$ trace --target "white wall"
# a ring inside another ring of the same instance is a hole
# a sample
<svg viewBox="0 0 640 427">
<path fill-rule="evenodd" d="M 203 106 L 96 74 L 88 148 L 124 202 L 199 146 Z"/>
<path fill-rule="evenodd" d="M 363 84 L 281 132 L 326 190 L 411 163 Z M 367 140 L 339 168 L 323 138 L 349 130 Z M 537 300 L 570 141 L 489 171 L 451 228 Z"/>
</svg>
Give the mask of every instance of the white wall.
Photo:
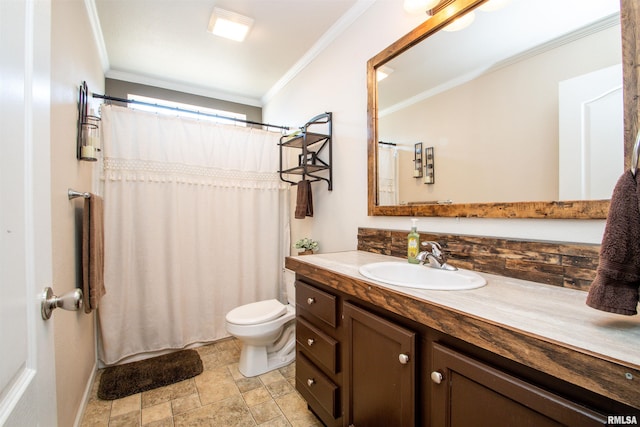
<svg viewBox="0 0 640 427">
<path fill-rule="evenodd" d="M 399 1 L 377 0 L 366 12 L 264 106 L 263 113 L 266 122 L 301 125 L 309 118 L 323 111 L 332 111 L 334 115 L 334 191 L 328 192 L 324 183 L 313 184 L 314 217 L 301 220 L 292 219 L 292 241 L 307 236 L 319 240 L 321 253 L 356 249 L 358 227 L 371 227 L 409 230 L 410 220 L 400 217 L 367 217 L 367 120 L 366 61 L 419 24 L 415 18 L 405 14 Z M 544 240 L 595 243 L 600 243 L 605 220 L 564 220 L 421 218 L 418 229 L 425 231 Z M 295 187 L 292 187 L 292 200 L 295 201 Z"/>
<path fill-rule="evenodd" d="M 86 80 L 90 91 L 104 94 L 104 76 L 83 1 L 52 1 L 51 122 L 51 175 L 53 275 L 53 288 L 58 296 L 80 285 L 81 212 L 83 199 L 68 200 L 67 189 L 72 188 L 79 191 L 92 191 L 92 173 L 96 163 L 78 161 L 75 154 L 78 110 L 77 103 L 79 85 Z M 84 394 L 95 368 L 95 314 L 86 315 L 84 311 L 72 312 L 59 310 L 53 315 L 55 342 L 56 385 L 58 408 L 57 426 L 73 426 L 83 403 Z"/>
</svg>

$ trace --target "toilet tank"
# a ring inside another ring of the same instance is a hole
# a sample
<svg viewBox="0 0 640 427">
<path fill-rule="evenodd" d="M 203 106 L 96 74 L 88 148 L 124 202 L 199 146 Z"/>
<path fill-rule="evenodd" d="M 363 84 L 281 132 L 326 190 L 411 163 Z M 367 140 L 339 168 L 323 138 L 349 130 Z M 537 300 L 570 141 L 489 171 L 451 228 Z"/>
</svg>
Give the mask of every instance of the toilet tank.
<svg viewBox="0 0 640 427">
<path fill-rule="evenodd" d="M 288 303 L 295 306 L 295 272 L 288 269 L 284 269 L 284 278 L 286 289 L 286 295 Z"/>
</svg>

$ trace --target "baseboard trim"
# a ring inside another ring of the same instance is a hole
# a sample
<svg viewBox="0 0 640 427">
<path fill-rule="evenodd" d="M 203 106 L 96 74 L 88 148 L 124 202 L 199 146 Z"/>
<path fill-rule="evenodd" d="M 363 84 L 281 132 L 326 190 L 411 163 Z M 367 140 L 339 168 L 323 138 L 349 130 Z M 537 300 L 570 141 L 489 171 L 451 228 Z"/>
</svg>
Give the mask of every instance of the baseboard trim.
<svg viewBox="0 0 640 427">
<path fill-rule="evenodd" d="M 94 381 L 96 377 L 97 371 L 97 365 L 95 362 L 92 369 L 92 373 L 85 387 L 80 407 L 78 409 L 74 423 L 74 427 L 78 427 L 81 425 L 85 410 L 89 401 L 91 397 L 91 393 Z"/>
</svg>

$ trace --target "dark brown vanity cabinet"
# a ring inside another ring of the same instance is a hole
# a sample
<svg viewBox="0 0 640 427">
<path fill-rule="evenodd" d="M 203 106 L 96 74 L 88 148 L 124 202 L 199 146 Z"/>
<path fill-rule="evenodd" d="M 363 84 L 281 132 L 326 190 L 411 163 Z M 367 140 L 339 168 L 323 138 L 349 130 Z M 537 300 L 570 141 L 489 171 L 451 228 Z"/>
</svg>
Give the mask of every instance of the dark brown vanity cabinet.
<svg viewBox="0 0 640 427">
<path fill-rule="evenodd" d="M 633 409 L 562 381 L 548 374 L 508 360 L 493 353 L 362 300 L 353 295 L 299 275 L 296 283 L 297 337 L 296 387 L 314 413 L 328 426 L 363 427 L 391 426 L 460 427 L 474 426 L 511 427 L 577 426 L 584 427 L 606 425 L 608 415 L 637 414 Z"/>
<path fill-rule="evenodd" d="M 437 343 L 432 343 L 431 380 L 431 427 L 465 427 L 469 426 L 518 427 L 575 426 L 585 427 L 606 425 L 607 418 L 602 415 L 492 367 L 479 361 Z"/>
<path fill-rule="evenodd" d="M 321 284 L 312 284 L 304 280 L 296 280 L 296 308 L 297 312 L 296 343 L 297 354 L 296 367 L 296 388 L 306 400 L 311 410 L 328 426 L 415 426 L 416 376 L 416 333 L 344 300 L 342 296 L 320 288 Z"/>
<path fill-rule="evenodd" d="M 370 426 L 415 426 L 415 411 L 416 347 L 415 342 L 416 336 L 414 332 L 399 326 L 345 301 L 343 308 L 345 335 L 345 370 L 344 374 L 345 396 L 345 424 L 353 427 Z"/>
<path fill-rule="evenodd" d="M 305 399 L 309 407 L 322 421 L 326 426 L 342 426 L 342 374 L 339 344 L 342 338 L 341 316 L 339 312 L 338 298 L 334 295 L 302 281 L 296 280 L 296 388 Z"/>
</svg>

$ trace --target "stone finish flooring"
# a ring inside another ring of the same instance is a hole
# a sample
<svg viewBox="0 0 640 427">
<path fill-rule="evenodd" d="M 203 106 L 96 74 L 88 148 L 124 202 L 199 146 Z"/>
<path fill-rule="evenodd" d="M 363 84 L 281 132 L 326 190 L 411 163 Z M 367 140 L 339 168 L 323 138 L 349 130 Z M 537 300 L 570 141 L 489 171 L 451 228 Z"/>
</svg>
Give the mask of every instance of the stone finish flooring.
<svg viewBox="0 0 640 427">
<path fill-rule="evenodd" d="M 307 404 L 295 389 L 295 362 L 283 368 L 252 378 L 246 378 L 237 370 L 241 344 L 234 337 L 196 348 L 203 362 L 204 372 L 193 378 L 174 384 L 112 401 L 97 399 L 97 391 L 102 370 L 97 373 L 81 424 L 82 427 L 97 426 L 113 427 L 128 426 L 162 427 L 171 426 L 228 426 L 292 426 L 299 427 L 322 426 L 321 422 L 307 409 Z"/>
</svg>

